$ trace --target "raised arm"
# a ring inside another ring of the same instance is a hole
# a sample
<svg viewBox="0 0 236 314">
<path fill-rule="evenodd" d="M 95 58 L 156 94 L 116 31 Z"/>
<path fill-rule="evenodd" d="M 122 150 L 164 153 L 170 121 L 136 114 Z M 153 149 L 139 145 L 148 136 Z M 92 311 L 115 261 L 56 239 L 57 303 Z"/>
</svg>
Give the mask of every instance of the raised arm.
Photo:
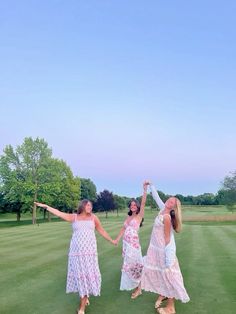
<svg viewBox="0 0 236 314">
<path fill-rule="evenodd" d="M 155 187 L 155 186 L 150 183 L 150 186 L 153 199 L 154 199 L 158 206 L 161 210 L 164 209 L 165 205 L 164 203 L 159 196 L 159 195 Z"/>
<path fill-rule="evenodd" d="M 44 208 L 56 216 L 59 217 L 64 220 L 70 222 L 72 222 L 74 218 L 74 216 L 75 215 L 66 213 L 59 211 L 59 210 L 42 203 L 34 202 L 36 206 L 43 208 Z"/>
<path fill-rule="evenodd" d="M 117 244 L 115 242 L 104 229 L 102 226 L 100 221 L 98 217 L 94 215 L 95 227 L 99 234 L 102 236 L 107 240 L 113 244 Z"/>
<path fill-rule="evenodd" d="M 146 180 L 143 184 L 143 195 L 142 197 L 140 209 L 139 215 L 142 219 L 144 216 L 144 212 L 146 200 L 147 194 L 147 188 L 149 183 Z"/>
</svg>

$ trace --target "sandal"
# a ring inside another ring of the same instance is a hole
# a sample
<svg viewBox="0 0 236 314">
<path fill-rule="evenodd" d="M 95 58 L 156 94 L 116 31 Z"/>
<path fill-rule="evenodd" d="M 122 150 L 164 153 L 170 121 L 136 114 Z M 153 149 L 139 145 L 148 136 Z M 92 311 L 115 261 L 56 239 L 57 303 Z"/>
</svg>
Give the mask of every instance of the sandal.
<svg viewBox="0 0 236 314">
<path fill-rule="evenodd" d="M 136 291 L 131 294 L 131 299 L 136 299 L 139 295 L 143 294 L 142 293 L 141 289 L 137 289 Z"/>
<path fill-rule="evenodd" d="M 168 311 L 168 309 L 164 308 L 158 308 L 157 311 L 159 314 L 176 314 L 175 310 L 174 312 L 170 311 L 172 312 Z"/>
<path fill-rule="evenodd" d="M 159 308 L 163 301 L 167 300 L 167 297 L 163 297 L 162 299 L 159 299 L 159 297 L 155 303 L 155 307 L 156 309 Z"/>
</svg>

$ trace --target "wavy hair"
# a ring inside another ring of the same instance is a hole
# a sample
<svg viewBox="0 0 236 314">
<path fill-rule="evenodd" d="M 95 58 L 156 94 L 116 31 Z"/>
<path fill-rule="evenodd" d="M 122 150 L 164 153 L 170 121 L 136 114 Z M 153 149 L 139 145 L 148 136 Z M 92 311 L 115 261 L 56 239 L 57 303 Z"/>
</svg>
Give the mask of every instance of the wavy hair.
<svg viewBox="0 0 236 314">
<path fill-rule="evenodd" d="M 182 216 L 181 203 L 179 199 L 175 197 L 176 201 L 176 206 L 170 211 L 171 221 L 172 225 L 174 230 L 178 233 L 182 230 Z"/>
<path fill-rule="evenodd" d="M 136 214 L 139 214 L 140 210 L 140 205 L 139 201 L 133 198 L 129 201 L 128 206 L 129 209 L 128 214 L 130 216 L 132 216 L 132 212 L 130 208 L 131 207 L 131 203 L 134 202 L 136 204 L 137 208 Z M 144 219 L 143 217 L 140 224 L 140 227 L 142 227 Z"/>
<path fill-rule="evenodd" d="M 81 200 L 78 206 L 77 213 L 78 215 L 82 213 L 83 211 L 84 213 L 85 208 L 88 203 L 91 203 L 92 206 L 92 204 L 90 200 L 86 199 L 82 199 L 84 200 Z"/>
</svg>

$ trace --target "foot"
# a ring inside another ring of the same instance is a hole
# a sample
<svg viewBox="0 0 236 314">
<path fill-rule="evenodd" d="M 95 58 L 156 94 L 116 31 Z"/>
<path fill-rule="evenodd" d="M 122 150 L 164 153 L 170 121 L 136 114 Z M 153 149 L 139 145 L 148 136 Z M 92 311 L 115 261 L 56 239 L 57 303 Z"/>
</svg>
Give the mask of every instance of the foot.
<svg viewBox="0 0 236 314">
<path fill-rule="evenodd" d="M 167 298 L 162 296 L 159 296 L 156 302 L 155 303 L 155 307 L 156 309 L 159 308 L 163 301 L 167 300 Z"/>
<path fill-rule="evenodd" d="M 136 289 L 131 295 L 131 299 L 136 299 L 139 295 L 143 294 L 142 293 L 141 289 Z"/>
<path fill-rule="evenodd" d="M 84 314 L 86 313 L 82 310 L 80 310 L 79 309 L 78 314 Z"/>
<path fill-rule="evenodd" d="M 163 307 L 165 308 L 158 308 L 157 311 L 159 314 L 176 314 L 175 309 L 167 307 Z"/>
<path fill-rule="evenodd" d="M 88 300 L 87 298 L 86 305 L 87 306 L 91 305 L 90 304 L 89 298 Z"/>
</svg>

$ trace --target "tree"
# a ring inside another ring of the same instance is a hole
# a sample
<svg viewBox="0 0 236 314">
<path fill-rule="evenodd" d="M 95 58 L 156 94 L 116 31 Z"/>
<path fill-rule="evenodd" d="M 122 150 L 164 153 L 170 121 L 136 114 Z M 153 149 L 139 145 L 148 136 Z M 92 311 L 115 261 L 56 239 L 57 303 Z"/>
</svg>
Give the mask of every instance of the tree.
<svg viewBox="0 0 236 314">
<path fill-rule="evenodd" d="M 223 182 L 222 183 L 222 187 L 218 192 L 217 198 L 218 198 L 220 204 L 226 204 L 227 208 L 231 211 L 233 212 L 235 210 L 236 204 L 236 171 L 232 172 L 229 175 L 225 177 Z"/>
<path fill-rule="evenodd" d="M 193 204 L 196 205 L 215 205 L 217 204 L 217 200 L 214 194 L 212 193 L 204 193 L 204 194 L 193 197 Z"/>
<path fill-rule="evenodd" d="M 80 178 L 81 184 L 81 199 L 87 199 L 93 202 L 95 202 L 97 197 L 96 191 L 96 187 L 95 185 L 90 179 Z"/>
<path fill-rule="evenodd" d="M 127 204 L 126 206 L 126 199 L 123 197 L 116 195 L 114 195 L 114 200 L 115 208 L 117 212 L 117 217 L 118 215 L 118 211 L 122 209 L 126 208 Z"/>
<path fill-rule="evenodd" d="M 23 144 L 15 149 L 10 145 L 6 146 L 4 153 L 0 158 L 0 191 L 4 196 L 4 200 L 8 203 L 8 207 L 17 210 L 18 220 L 22 211 L 32 210 L 32 223 L 36 224 L 36 206 L 33 206 L 33 202 L 37 200 L 49 203 L 53 205 L 58 205 L 58 207 L 67 209 L 71 206 L 74 207 L 75 202 L 80 194 L 80 185 L 78 179 L 74 179 L 71 171 L 64 161 L 52 158 L 52 150 L 48 148 L 48 144 L 42 139 L 37 138 L 34 140 L 30 137 L 24 139 Z"/>
<path fill-rule="evenodd" d="M 95 209 L 96 209 L 99 211 L 105 211 L 106 213 L 106 217 L 107 219 L 108 211 L 116 209 L 115 208 L 115 203 L 113 193 L 108 191 L 109 190 L 105 190 L 101 192 L 100 193 L 97 197 L 97 200 L 94 205 L 95 205 Z"/>
</svg>

